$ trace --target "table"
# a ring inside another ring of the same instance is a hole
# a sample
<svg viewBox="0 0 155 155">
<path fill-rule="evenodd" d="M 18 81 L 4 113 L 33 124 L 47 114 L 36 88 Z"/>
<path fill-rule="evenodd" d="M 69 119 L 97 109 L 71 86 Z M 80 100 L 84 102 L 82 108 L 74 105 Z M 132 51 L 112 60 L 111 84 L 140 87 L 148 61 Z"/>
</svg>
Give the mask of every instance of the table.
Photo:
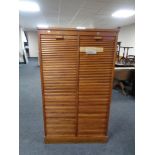
<svg viewBox="0 0 155 155">
<path fill-rule="evenodd" d="M 135 67 L 115 67 L 114 77 L 113 88 L 117 87 L 118 85 L 121 88 L 122 92 L 123 95 L 127 95 L 127 90 L 130 89 L 130 93 L 128 93 L 134 96 L 135 94 Z"/>
</svg>

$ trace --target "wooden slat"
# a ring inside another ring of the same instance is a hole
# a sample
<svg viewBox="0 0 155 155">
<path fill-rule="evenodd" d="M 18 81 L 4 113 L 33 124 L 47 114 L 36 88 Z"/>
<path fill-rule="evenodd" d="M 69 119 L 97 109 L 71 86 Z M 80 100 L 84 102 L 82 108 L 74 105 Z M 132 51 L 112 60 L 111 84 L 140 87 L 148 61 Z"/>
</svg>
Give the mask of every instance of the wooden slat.
<svg viewBox="0 0 155 155">
<path fill-rule="evenodd" d="M 96 105 L 103 105 L 104 106 L 108 104 L 110 100 L 111 99 L 106 99 L 104 100 L 103 100 L 95 102 L 92 100 L 88 101 L 84 100 L 86 101 L 80 101 L 79 104 L 80 106 L 84 106 L 87 105 L 85 106 Z"/>
<path fill-rule="evenodd" d="M 66 36 L 70 35 L 69 36 L 73 35 L 73 36 L 77 35 L 78 32 L 74 30 L 64 30 L 66 31 L 62 30 L 51 30 L 49 33 L 49 30 L 41 30 L 39 31 L 42 36 L 44 35 L 44 36 L 52 34 L 53 35 L 68 35 Z"/>
<path fill-rule="evenodd" d="M 84 105 L 86 106 L 80 105 L 79 108 L 79 113 L 103 113 L 107 112 L 107 105 L 103 106 L 104 105 L 96 105 L 98 106 L 94 105 L 92 106 Z"/>
<path fill-rule="evenodd" d="M 94 32 L 88 31 L 83 31 L 79 32 L 80 36 L 116 36 L 117 34 L 117 32 L 107 32 L 103 31 L 105 32 L 97 31 L 99 32 L 95 31 Z"/>
<path fill-rule="evenodd" d="M 67 111 L 69 112 L 52 112 L 50 113 L 45 111 L 45 114 L 46 118 L 55 118 L 56 119 L 60 117 L 65 117 L 70 118 L 71 117 L 72 118 L 76 116 L 75 114 L 75 110 L 74 112 Z"/>
<path fill-rule="evenodd" d="M 49 124 L 58 124 L 65 125 L 63 124 L 68 125 L 72 125 L 70 124 L 74 125 L 75 123 L 75 117 L 67 118 L 69 117 L 60 117 L 58 118 L 46 118 L 46 123 Z"/>
<path fill-rule="evenodd" d="M 93 142 L 99 143 L 103 143 L 107 142 L 108 138 L 107 136 L 101 135 L 97 136 L 99 135 L 84 136 L 86 135 L 78 135 L 78 137 L 76 137 L 73 135 L 74 136 L 69 135 L 65 136 L 67 135 L 54 135 L 50 136 L 52 135 L 47 135 L 45 138 L 45 142 L 46 144 L 53 143 L 95 143 Z"/>
</svg>

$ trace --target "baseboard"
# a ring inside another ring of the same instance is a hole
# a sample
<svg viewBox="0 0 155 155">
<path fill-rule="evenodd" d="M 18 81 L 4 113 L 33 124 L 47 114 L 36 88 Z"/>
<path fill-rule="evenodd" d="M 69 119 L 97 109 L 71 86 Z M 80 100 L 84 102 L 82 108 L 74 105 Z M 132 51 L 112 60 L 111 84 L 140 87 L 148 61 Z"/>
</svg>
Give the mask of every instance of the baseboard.
<svg viewBox="0 0 155 155">
<path fill-rule="evenodd" d="M 64 136 L 55 137 L 53 136 L 46 136 L 44 140 L 45 144 L 58 143 L 106 143 L 108 140 L 108 136 L 103 136 L 101 137 L 93 136 L 94 137 L 90 136 L 92 137 L 82 136 L 75 137 L 69 136 L 71 137 L 67 136 L 66 137 Z"/>
<path fill-rule="evenodd" d="M 38 60 L 38 57 L 30 57 L 27 59 L 32 60 Z"/>
<path fill-rule="evenodd" d="M 26 62 L 19 62 L 19 64 L 26 64 Z"/>
</svg>

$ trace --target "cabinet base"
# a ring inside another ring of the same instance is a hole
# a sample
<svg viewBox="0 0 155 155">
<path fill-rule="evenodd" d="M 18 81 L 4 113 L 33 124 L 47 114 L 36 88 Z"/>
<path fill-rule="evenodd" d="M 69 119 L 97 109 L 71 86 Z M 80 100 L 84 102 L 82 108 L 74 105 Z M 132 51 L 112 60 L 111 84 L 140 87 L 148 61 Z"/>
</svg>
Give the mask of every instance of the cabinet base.
<svg viewBox="0 0 155 155">
<path fill-rule="evenodd" d="M 92 137 L 82 136 L 75 137 L 69 136 L 64 137 L 66 136 L 57 137 L 51 136 L 46 136 L 44 140 L 45 144 L 56 143 L 106 143 L 108 140 L 108 136 L 97 137 L 97 136 L 95 137 L 94 135 L 93 137 L 91 136 Z"/>
</svg>

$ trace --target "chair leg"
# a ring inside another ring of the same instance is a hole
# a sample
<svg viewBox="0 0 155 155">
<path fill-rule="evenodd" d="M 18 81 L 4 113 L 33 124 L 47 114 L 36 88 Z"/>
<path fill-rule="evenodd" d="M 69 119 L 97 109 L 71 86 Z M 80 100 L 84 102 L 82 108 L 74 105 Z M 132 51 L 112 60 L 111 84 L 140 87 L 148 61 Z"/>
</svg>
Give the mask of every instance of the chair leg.
<svg viewBox="0 0 155 155">
<path fill-rule="evenodd" d="M 121 88 L 122 92 L 123 95 L 126 96 L 126 93 L 124 89 L 125 89 L 125 87 L 123 83 L 121 81 L 119 84 Z"/>
</svg>

